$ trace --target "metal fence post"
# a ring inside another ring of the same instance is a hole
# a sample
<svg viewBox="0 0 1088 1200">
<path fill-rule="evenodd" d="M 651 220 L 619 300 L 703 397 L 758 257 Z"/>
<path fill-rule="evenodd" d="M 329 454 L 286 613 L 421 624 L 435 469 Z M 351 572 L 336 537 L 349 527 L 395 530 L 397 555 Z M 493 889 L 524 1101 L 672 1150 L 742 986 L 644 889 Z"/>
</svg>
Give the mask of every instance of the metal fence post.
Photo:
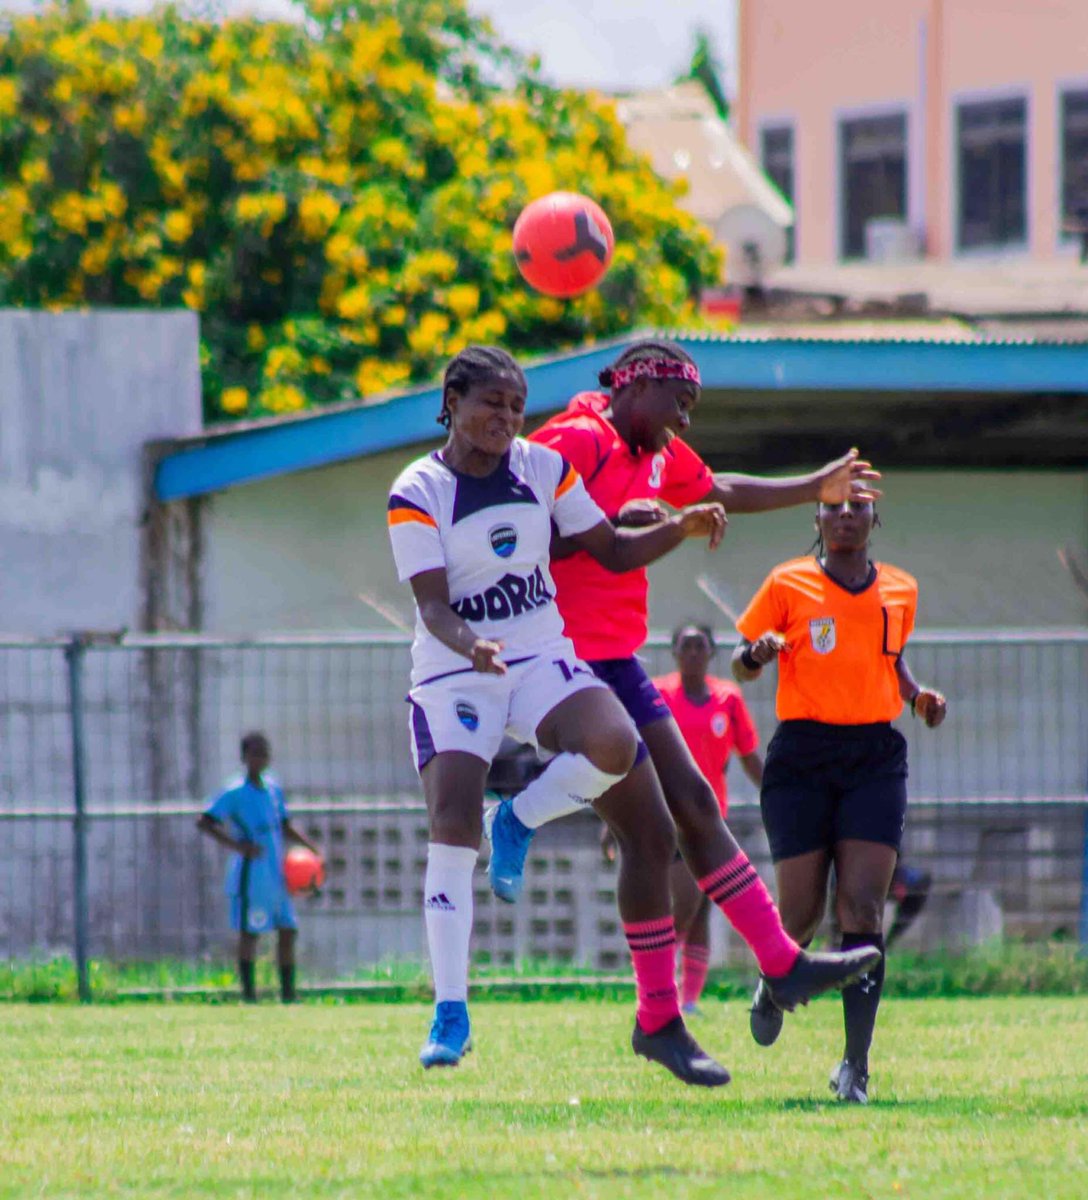
<svg viewBox="0 0 1088 1200">
<path fill-rule="evenodd" d="M 1084 836 L 1082 866 L 1082 879 L 1079 930 L 1079 940 L 1082 954 L 1088 954 L 1088 805 L 1084 812 Z"/>
<path fill-rule="evenodd" d="M 82 635 L 75 635 L 65 647 L 68 677 L 69 705 L 73 775 L 73 845 L 74 879 L 73 905 L 74 919 L 74 953 L 77 971 L 78 993 L 81 1002 L 88 1003 L 92 1000 L 88 958 L 88 894 L 85 795 L 85 743 L 84 739 L 82 681 L 86 642 Z"/>
</svg>

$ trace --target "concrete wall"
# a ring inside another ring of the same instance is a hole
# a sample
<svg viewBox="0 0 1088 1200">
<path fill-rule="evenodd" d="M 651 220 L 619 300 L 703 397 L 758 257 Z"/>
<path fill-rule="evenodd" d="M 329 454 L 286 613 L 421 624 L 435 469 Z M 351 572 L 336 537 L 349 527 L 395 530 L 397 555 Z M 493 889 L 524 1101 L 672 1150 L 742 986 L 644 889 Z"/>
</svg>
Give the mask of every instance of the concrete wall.
<svg viewBox="0 0 1088 1200">
<path fill-rule="evenodd" d="M 409 615 L 410 591 L 396 582 L 385 527 L 385 497 L 393 478 L 417 452 L 399 452 L 238 488 L 212 498 L 207 516 L 206 629 L 231 635 L 271 629 L 389 628 L 386 623 L 354 598 L 364 588 Z M 1088 472 L 940 471 L 891 471 L 884 480 L 883 521 L 875 552 L 918 576 L 922 591 L 919 625 L 924 628 L 998 626 L 1076 626 L 1088 619 L 1088 607 L 1058 562 L 1059 545 L 1088 546 Z M 742 608 L 769 569 L 783 559 L 805 552 L 813 540 L 811 511 L 794 509 L 755 516 L 734 516 L 724 546 L 713 555 L 692 543 L 651 569 L 651 624 L 662 629 L 694 616 L 721 626 L 722 620 L 693 584 L 697 574 L 709 573 L 736 606 Z"/>
<path fill-rule="evenodd" d="M 836 0 L 816 5 L 803 0 L 741 0 L 739 122 L 742 141 L 759 155 L 760 131 L 767 124 L 791 123 L 794 129 L 797 261 L 801 263 L 829 263 L 839 258 L 839 122 L 842 117 L 905 110 L 908 117 L 908 188 L 910 224 L 926 232 L 929 255 L 946 259 L 955 253 L 956 156 L 954 111 L 959 101 L 1013 95 L 1027 97 L 1027 200 L 1030 256 L 1046 260 L 1069 253 L 1059 231 L 1061 151 L 1058 133 L 1060 89 L 1088 85 L 1088 7 L 1079 0 L 1010 3 L 1006 0 L 899 0 L 875 4 L 865 0 Z"/>
<path fill-rule="evenodd" d="M 49 635 L 75 628 L 113 629 L 139 625 L 142 602 L 140 591 L 140 529 L 143 512 L 143 445 L 149 440 L 197 433 L 201 426 L 201 413 L 197 318 L 192 312 L 96 312 L 58 314 L 0 310 L 0 562 L 0 632 Z"/>
<path fill-rule="evenodd" d="M 912 810 L 904 852 L 910 864 L 933 873 L 933 895 L 909 942 L 925 950 L 998 936 L 1037 938 L 1076 935 L 1082 883 L 1083 809 L 1071 806 L 1011 805 L 956 809 L 924 804 Z M 96 819 L 89 829 L 91 897 L 88 919 L 91 955 L 109 961 L 151 960 L 162 957 L 232 963 L 236 944 L 222 887 L 226 854 L 195 832 L 190 814 L 158 818 Z M 297 900 L 303 982 L 342 979 L 372 964 L 389 960 L 423 961 L 426 953 L 421 908 L 427 837 L 426 815 L 420 805 L 363 813 L 298 812 L 296 821 L 326 849 L 330 872 L 321 897 Z M 473 955 L 479 961 L 501 966 L 529 958 L 576 962 L 604 971 L 626 971 L 629 959 L 615 905 L 616 867 L 600 860 L 598 821 L 579 815 L 542 829 L 529 852 L 525 898 L 512 909 L 491 895 L 482 862 L 474 877 L 475 909 Z M 10 881 L 36 903 L 0 906 L 0 960 L 69 952 L 71 941 L 71 839 L 67 821 L 10 825 L 8 841 L 19 866 Z M 757 808 L 749 805 L 735 811 L 730 824 L 769 884 L 774 880 Z M 751 968 L 751 955 L 715 910 L 711 938 L 713 961 Z M 155 878 L 141 868 L 150 857 L 160 864 Z M 174 851 L 161 857 L 162 841 Z"/>
</svg>

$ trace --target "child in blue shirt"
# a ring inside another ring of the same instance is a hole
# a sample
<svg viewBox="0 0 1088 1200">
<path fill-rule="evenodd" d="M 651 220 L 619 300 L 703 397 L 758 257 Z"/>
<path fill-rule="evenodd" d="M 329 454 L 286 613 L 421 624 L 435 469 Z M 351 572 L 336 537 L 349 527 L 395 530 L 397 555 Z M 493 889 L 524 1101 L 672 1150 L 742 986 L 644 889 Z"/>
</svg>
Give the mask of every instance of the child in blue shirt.
<svg viewBox="0 0 1088 1200">
<path fill-rule="evenodd" d="M 232 928 L 239 932 L 238 961 L 244 1002 L 256 1003 L 255 975 L 258 935 L 276 929 L 278 936 L 277 956 L 283 1003 L 295 1001 L 295 947 L 298 923 L 287 891 L 283 865 L 285 842 L 301 844 L 320 856 L 320 849 L 292 824 L 282 790 L 266 772 L 271 760 L 270 742 L 261 732 L 246 733 L 241 742 L 241 757 L 246 773 L 231 780 L 198 819 L 197 828 L 234 852 L 229 863 L 225 890 L 230 899 Z"/>
</svg>

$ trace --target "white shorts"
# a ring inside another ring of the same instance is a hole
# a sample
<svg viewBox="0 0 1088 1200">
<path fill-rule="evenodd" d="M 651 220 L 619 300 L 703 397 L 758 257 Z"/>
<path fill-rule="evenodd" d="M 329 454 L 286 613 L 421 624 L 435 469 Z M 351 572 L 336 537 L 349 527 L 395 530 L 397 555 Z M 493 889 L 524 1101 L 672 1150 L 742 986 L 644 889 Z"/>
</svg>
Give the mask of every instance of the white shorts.
<svg viewBox="0 0 1088 1200">
<path fill-rule="evenodd" d="M 420 773 L 435 754 L 451 751 L 465 751 L 491 764 L 506 733 L 520 742 L 536 745 L 536 729 L 544 717 L 566 698 L 584 689 L 608 687 L 574 653 L 573 643 L 564 638 L 526 660 L 509 665 L 506 675 L 483 674 L 470 668 L 414 687 L 408 697 L 411 708 L 409 727 L 417 769 Z"/>
</svg>

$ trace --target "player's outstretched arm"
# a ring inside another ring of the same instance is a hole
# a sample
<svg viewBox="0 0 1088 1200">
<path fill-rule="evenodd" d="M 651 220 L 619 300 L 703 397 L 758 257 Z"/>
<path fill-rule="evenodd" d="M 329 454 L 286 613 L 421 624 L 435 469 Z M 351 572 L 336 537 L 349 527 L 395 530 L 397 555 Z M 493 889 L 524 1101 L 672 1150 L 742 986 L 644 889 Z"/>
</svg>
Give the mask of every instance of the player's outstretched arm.
<svg viewBox="0 0 1088 1200">
<path fill-rule="evenodd" d="M 912 674 L 902 654 L 896 661 L 896 670 L 901 698 L 910 705 L 912 714 L 922 719 L 928 728 L 937 728 L 944 720 L 947 713 L 947 701 L 944 695 L 936 690 L 917 683 Z"/>
<path fill-rule="evenodd" d="M 474 669 L 482 673 L 505 674 L 507 669 L 501 658 L 502 643 L 482 638 L 451 608 L 447 573 L 444 568 L 436 568 L 412 576 L 410 582 L 421 619 L 429 632 L 437 639 L 456 653 L 470 660 Z"/>
<path fill-rule="evenodd" d="M 621 573 L 645 566 L 662 557 L 688 538 L 707 537 L 709 548 L 714 549 L 720 544 L 727 526 L 725 511 L 720 504 L 711 503 L 691 506 L 651 525 L 639 528 L 615 527 L 608 521 L 602 521 L 570 539 L 610 571 Z"/>
<path fill-rule="evenodd" d="M 883 493 L 874 486 L 881 477 L 868 461 L 861 459 L 855 448 L 810 474 L 776 478 L 769 478 L 740 474 L 715 474 L 713 488 L 707 498 L 721 502 L 729 512 L 753 513 L 820 501 L 827 503 L 841 503 L 848 499 L 863 501 L 878 499 Z"/>
</svg>

